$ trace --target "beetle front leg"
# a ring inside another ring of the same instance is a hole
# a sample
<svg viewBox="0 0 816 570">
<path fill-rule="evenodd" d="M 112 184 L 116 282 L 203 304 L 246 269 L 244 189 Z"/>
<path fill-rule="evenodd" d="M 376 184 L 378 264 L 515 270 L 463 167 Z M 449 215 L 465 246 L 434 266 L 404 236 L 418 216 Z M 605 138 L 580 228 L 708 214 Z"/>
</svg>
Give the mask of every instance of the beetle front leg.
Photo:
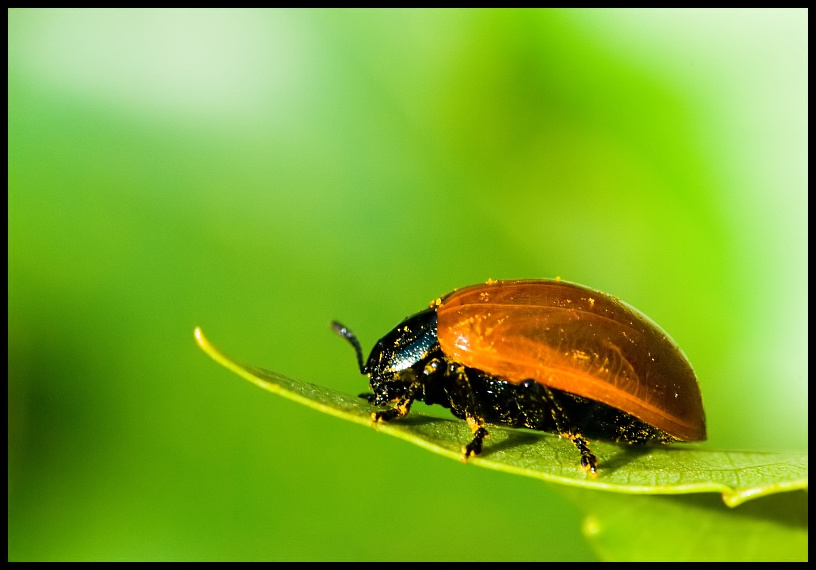
<svg viewBox="0 0 816 570">
<path fill-rule="evenodd" d="M 381 421 L 386 422 L 406 416 L 410 411 L 411 406 L 421 386 L 417 383 L 412 383 L 405 392 L 397 401 L 393 408 L 382 411 L 375 412 L 371 414 L 372 421 L 376 423 Z"/>
<path fill-rule="evenodd" d="M 413 398 L 403 397 L 398 400 L 394 407 L 383 411 L 375 412 L 371 414 L 372 419 L 375 423 L 380 421 L 387 422 L 394 419 L 403 417 L 407 415 L 413 402 Z"/>
</svg>

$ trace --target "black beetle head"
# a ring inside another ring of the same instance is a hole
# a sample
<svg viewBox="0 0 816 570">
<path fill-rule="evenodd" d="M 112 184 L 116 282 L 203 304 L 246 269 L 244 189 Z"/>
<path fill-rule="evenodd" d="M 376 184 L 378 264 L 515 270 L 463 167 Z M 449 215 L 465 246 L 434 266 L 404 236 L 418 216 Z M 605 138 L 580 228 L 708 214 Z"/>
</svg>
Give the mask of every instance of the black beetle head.
<svg viewBox="0 0 816 570">
<path fill-rule="evenodd" d="M 435 308 L 429 308 L 406 319 L 376 343 L 365 366 L 362 365 L 362 353 L 356 337 L 347 329 L 338 323 L 333 323 L 334 330 L 349 341 L 355 348 L 361 373 L 369 376 L 371 388 L 375 395 L 374 402 L 380 404 L 397 399 L 403 395 L 411 383 L 415 381 L 428 356 L 437 349 L 437 321 Z"/>
</svg>

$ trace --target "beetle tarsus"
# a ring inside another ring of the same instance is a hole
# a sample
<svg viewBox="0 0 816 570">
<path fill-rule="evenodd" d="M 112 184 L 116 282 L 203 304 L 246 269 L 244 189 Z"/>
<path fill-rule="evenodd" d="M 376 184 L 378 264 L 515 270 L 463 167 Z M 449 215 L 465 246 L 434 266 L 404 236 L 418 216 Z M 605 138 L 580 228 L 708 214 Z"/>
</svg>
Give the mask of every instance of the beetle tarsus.
<svg viewBox="0 0 816 570">
<path fill-rule="evenodd" d="M 387 410 L 375 412 L 371 414 L 372 419 L 375 423 L 378 422 L 388 422 L 398 417 L 401 415 L 396 408 L 392 408 Z"/>
<path fill-rule="evenodd" d="M 375 412 L 372 415 L 372 419 L 375 423 L 380 421 L 387 422 L 397 418 L 406 416 L 409 412 L 414 399 L 409 396 L 405 396 L 398 401 L 394 407 L 383 411 Z"/>
<path fill-rule="evenodd" d="M 358 397 L 365 400 L 370 403 L 374 403 L 376 398 L 376 395 L 372 393 L 363 393 L 358 395 Z"/>
<path fill-rule="evenodd" d="M 588 471 L 592 477 L 597 476 L 597 460 L 596 455 L 592 454 L 588 446 L 589 442 L 582 437 L 577 436 L 572 438 L 573 443 L 580 452 L 581 454 L 581 467 L 584 471 Z"/>
<path fill-rule="evenodd" d="M 489 435 L 488 431 L 484 427 L 479 427 L 474 433 L 474 439 L 463 448 L 463 458 L 466 462 L 471 455 L 479 455 L 482 450 L 483 439 Z"/>
</svg>

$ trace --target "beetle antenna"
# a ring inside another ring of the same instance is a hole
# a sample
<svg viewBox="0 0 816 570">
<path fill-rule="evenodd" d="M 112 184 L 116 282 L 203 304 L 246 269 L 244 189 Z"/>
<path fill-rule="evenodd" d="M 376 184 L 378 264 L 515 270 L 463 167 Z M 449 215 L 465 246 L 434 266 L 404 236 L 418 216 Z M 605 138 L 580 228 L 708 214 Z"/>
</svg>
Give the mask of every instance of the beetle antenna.
<svg viewBox="0 0 816 570">
<path fill-rule="evenodd" d="M 360 344 L 353 332 L 337 321 L 332 321 L 331 325 L 333 331 L 347 340 L 355 349 L 359 369 L 361 374 L 365 375 L 367 373 L 363 363 L 363 357 Z"/>
</svg>

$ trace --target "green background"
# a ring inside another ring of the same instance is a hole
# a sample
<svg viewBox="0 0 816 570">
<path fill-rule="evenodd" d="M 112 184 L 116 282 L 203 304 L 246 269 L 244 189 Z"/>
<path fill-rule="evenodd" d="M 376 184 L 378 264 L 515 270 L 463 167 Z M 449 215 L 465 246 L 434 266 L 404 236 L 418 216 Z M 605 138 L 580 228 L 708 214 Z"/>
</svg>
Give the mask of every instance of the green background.
<svg viewBox="0 0 816 570">
<path fill-rule="evenodd" d="M 486 280 L 558 276 L 617 295 L 654 319 L 682 346 L 697 371 L 704 397 L 711 449 L 798 450 L 807 449 L 807 11 L 89 11 L 11 10 L 9 14 L 9 278 L 8 493 L 9 559 L 434 559 L 596 559 L 581 533 L 583 500 L 550 484 L 464 465 L 263 392 L 216 365 L 194 345 L 192 330 L 199 325 L 214 343 L 240 360 L 354 394 L 366 389 L 348 345 L 329 331 L 329 320 L 340 319 L 358 334 L 366 350 L 401 319 L 452 288 Z"/>
</svg>

